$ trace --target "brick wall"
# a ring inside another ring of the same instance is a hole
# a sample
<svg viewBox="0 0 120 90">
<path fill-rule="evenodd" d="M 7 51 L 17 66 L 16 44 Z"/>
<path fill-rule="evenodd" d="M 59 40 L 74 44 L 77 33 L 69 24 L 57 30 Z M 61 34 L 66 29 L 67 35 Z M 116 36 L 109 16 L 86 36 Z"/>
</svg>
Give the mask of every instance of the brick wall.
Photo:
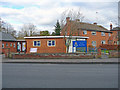
<svg viewBox="0 0 120 90">
<path fill-rule="evenodd" d="M 89 37 L 87 40 L 87 47 L 90 45 L 92 45 L 92 41 L 96 41 L 96 43 L 97 47 L 96 45 L 97 49 L 101 44 L 101 41 L 104 40 L 105 40 L 105 44 L 108 44 L 109 34 L 108 32 L 105 32 L 105 36 L 102 36 L 100 31 L 96 31 L 96 35 L 92 35 L 91 32 L 93 31 L 87 30 L 87 34 L 85 35 L 83 34 L 83 30 L 80 29 L 78 30 L 75 29 L 73 33 L 72 31 L 72 35 L 75 36 L 85 36 Z M 67 35 L 70 35 L 70 22 L 66 24 L 61 33 L 61 36 L 65 35 L 65 32 L 67 32 L 66 36 Z M 69 25 L 68 26 L 68 24 L 69 24 Z M 66 27 L 67 27 L 67 28 L 66 29 Z"/>
<path fill-rule="evenodd" d="M 87 31 L 87 34 L 86 35 L 83 35 L 83 33 L 81 33 L 81 36 L 86 36 L 89 37 L 87 41 L 87 48 L 89 45 L 92 45 L 92 41 L 96 41 L 96 44 L 97 46 L 96 46 L 98 48 L 101 45 L 101 42 L 102 40 L 105 40 L 105 44 L 108 44 L 109 33 L 105 33 L 105 36 L 101 36 L 101 32 L 98 32 L 97 30 L 96 35 L 93 35 L 91 34 L 92 31 Z M 83 31 L 82 31 L 83 32 Z"/>
<path fill-rule="evenodd" d="M 66 49 L 65 42 L 63 38 L 56 38 L 58 39 L 51 38 L 47 39 L 46 37 L 46 39 L 44 38 L 42 39 L 26 39 L 27 47 L 27 52 L 25 53 L 30 53 L 30 48 L 37 48 L 37 53 L 66 53 Z M 47 41 L 50 40 L 55 40 L 56 42 L 56 46 L 48 47 L 47 45 Z M 39 46 L 33 46 L 33 41 L 41 41 L 41 45 Z"/>
<path fill-rule="evenodd" d="M 2 48 L 2 52 L 5 54 L 9 52 L 15 53 L 16 51 L 17 53 L 17 46 L 16 42 L 12 41 L 2 41 L 2 44 L 4 44 L 4 48 Z M 6 46 L 7 43 L 8 46 Z M 15 48 L 14 46 L 15 43 Z"/>
</svg>

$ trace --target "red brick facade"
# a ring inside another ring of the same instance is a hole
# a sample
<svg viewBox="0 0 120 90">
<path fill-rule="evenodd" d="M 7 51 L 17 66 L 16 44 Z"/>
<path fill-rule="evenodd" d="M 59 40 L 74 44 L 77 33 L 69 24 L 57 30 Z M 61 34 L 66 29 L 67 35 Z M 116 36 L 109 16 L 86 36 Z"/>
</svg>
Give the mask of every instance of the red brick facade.
<svg viewBox="0 0 120 90">
<path fill-rule="evenodd" d="M 66 22 L 67 22 L 65 26 L 63 28 L 61 32 L 61 36 L 62 34 L 63 36 L 66 35 L 70 36 L 68 35 L 77 36 L 86 36 L 90 38 L 87 40 L 87 47 L 92 46 L 92 40 L 93 42 L 96 41 L 96 46 L 94 46 L 98 48 L 102 43 L 103 45 L 102 41 L 105 41 L 105 44 L 108 44 L 108 40 L 110 36 L 110 34 L 111 34 L 113 33 L 103 27 L 99 25 L 95 24 L 83 23 L 78 21 L 74 21 L 70 20 L 69 16 L 67 19 L 66 17 Z M 92 35 L 93 30 L 94 31 L 96 32 L 96 35 Z M 84 31 L 88 32 L 85 34 L 83 34 Z M 102 35 L 103 32 L 105 35 Z"/>
<path fill-rule="evenodd" d="M 30 53 L 30 49 L 33 48 L 37 48 L 37 52 L 35 53 L 66 53 L 66 49 L 65 42 L 63 38 L 42 38 L 38 39 L 40 38 L 36 39 L 30 39 L 32 38 L 28 39 L 27 37 L 26 41 L 27 45 L 27 49 L 26 53 Z M 50 40 L 55 40 L 55 46 L 47 46 L 47 41 Z M 33 43 L 35 41 L 40 41 L 41 45 L 39 46 L 34 46 Z"/>
<path fill-rule="evenodd" d="M 120 31 L 120 30 L 110 30 L 113 32 L 111 36 L 108 40 L 108 44 L 113 45 L 120 45 L 119 40 L 119 34 L 118 34 Z"/>
<path fill-rule="evenodd" d="M 17 45 L 15 41 L 2 41 L 1 47 L 2 49 L 2 53 L 6 54 L 7 53 L 16 53 L 17 51 Z"/>
</svg>

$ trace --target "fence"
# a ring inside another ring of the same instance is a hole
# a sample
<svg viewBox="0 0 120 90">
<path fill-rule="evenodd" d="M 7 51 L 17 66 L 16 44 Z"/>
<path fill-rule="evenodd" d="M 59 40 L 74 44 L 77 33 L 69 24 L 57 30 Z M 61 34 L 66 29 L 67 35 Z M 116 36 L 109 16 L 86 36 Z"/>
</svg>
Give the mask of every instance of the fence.
<svg viewBox="0 0 120 90">
<path fill-rule="evenodd" d="M 91 52 L 89 53 L 96 52 L 97 54 L 98 50 L 95 46 L 95 48 L 91 47 L 88 47 L 88 51 Z"/>
</svg>

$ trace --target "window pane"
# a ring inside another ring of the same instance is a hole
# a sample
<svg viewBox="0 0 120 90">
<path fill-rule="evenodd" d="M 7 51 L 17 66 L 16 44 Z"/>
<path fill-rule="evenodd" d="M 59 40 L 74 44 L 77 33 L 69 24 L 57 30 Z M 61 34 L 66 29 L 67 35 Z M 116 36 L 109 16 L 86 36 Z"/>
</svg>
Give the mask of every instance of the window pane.
<svg viewBox="0 0 120 90">
<path fill-rule="evenodd" d="M 2 48 L 4 48 L 4 44 L 2 44 Z"/>
<path fill-rule="evenodd" d="M 7 46 L 8 46 L 7 42 L 6 45 Z"/>
<path fill-rule="evenodd" d="M 51 46 L 51 43 L 48 43 L 49 46 Z"/>
<path fill-rule="evenodd" d="M 38 46 L 40 46 L 40 40 L 37 45 Z"/>
<path fill-rule="evenodd" d="M 15 47 L 15 42 L 14 44 L 14 49 Z"/>
<path fill-rule="evenodd" d="M 92 41 L 92 46 L 96 46 L 96 41 Z"/>
<path fill-rule="evenodd" d="M 54 46 L 55 45 L 55 41 L 52 41 L 52 45 Z"/>
</svg>

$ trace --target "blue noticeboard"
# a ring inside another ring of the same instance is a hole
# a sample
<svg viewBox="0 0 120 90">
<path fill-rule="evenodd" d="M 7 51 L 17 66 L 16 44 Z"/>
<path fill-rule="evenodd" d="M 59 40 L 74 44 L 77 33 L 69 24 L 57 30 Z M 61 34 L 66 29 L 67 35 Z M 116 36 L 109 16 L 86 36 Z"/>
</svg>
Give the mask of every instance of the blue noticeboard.
<svg viewBox="0 0 120 90">
<path fill-rule="evenodd" d="M 87 41 L 73 41 L 73 47 L 85 47 L 86 49 L 86 53 L 87 51 Z"/>
</svg>

